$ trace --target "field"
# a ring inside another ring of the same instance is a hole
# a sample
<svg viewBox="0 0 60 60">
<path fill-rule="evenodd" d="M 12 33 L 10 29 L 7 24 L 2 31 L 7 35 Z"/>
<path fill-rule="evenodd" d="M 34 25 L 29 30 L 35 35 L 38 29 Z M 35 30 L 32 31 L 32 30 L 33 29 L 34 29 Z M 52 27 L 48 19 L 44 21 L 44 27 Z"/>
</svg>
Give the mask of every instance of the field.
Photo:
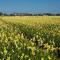
<svg viewBox="0 0 60 60">
<path fill-rule="evenodd" d="M 0 16 L 0 60 L 60 60 L 60 16 Z"/>
</svg>

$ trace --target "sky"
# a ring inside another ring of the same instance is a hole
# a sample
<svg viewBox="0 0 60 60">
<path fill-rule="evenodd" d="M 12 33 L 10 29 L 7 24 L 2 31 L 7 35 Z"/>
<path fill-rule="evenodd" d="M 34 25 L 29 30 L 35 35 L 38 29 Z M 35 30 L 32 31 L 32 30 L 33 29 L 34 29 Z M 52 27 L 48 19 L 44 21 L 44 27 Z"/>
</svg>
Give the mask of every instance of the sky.
<svg viewBox="0 0 60 60">
<path fill-rule="evenodd" d="M 15 12 L 17 12 L 24 13 L 22 12 L 27 13 L 25 12 L 32 13 L 60 13 L 60 0 L 0 0 L 0 11 L 10 13 Z"/>
</svg>

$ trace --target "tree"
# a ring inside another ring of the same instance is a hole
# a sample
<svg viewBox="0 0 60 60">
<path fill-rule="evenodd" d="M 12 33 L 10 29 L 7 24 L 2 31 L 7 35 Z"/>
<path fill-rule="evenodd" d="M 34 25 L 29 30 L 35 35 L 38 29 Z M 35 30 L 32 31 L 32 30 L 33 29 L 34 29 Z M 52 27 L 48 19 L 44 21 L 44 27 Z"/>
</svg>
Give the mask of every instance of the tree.
<svg viewBox="0 0 60 60">
<path fill-rule="evenodd" d="M 4 13 L 0 12 L 0 16 L 4 15 L 2 14 Z"/>
</svg>

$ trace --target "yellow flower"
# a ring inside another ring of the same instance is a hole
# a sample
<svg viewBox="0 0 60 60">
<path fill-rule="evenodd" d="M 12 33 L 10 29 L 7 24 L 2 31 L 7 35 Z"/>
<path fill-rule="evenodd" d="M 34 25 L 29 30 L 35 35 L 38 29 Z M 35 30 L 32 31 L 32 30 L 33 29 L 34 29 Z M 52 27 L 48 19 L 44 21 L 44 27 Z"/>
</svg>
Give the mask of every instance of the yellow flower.
<svg viewBox="0 0 60 60">
<path fill-rule="evenodd" d="M 35 55 L 35 52 L 36 48 L 34 47 L 27 47 L 29 51 L 30 48 L 32 52 L 32 55 Z"/>
<path fill-rule="evenodd" d="M 51 57 L 49 56 L 48 55 L 48 59 L 51 60 Z"/>
<path fill-rule="evenodd" d="M 41 59 L 42 60 L 44 60 L 43 56 Z"/>
<path fill-rule="evenodd" d="M 30 56 L 26 55 L 25 54 L 25 58 L 28 58 Z"/>
<path fill-rule="evenodd" d="M 50 45 L 48 45 L 47 48 L 50 49 Z"/>
<path fill-rule="evenodd" d="M 31 48 L 32 52 L 32 55 L 35 55 L 35 52 L 36 48 L 34 47 Z"/>
<path fill-rule="evenodd" d="M 30 42 L 33 47 L 34 45 L 34 43 L 32 42 Z"/>
<path fill-rule="evenodd" d="M 21 39 L 24 39 L 24 36 L 22 32 L 21 37 Z"/>
<path fill-rule="evenodd" d="M 30 58 L 27 60 L 32 60 Z"/>
<path fill-rule="evenodd" d="M 6 56 L 7 52 L 6 47 L 4 47 L 4 53 Z"/>
<path fill-rule="evenodd" d="M 21 58 L 22 60 L 24 56 L 24 53 L 22 53 Z"/>
<path fill-rule="evenodd" d="M 10 60 L 10 57 L 7 57 L 7 60 Z"/>
</svg>

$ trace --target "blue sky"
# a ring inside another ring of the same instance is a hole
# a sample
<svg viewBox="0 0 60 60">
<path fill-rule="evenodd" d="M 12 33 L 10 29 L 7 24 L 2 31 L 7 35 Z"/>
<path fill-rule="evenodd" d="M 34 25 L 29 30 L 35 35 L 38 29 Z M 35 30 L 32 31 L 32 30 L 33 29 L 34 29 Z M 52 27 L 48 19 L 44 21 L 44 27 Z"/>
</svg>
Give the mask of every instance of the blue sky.
<svg viewBox="0 0 60 60">
<path fill-rule="evenodd" d="M 24 12 L 37 13 L 44 13 L 48 12 L 55 13 L 60 13 L 60 0 L 0 0 L 0 11 L 11 13 L 12 12 Z"/>
</svg>

